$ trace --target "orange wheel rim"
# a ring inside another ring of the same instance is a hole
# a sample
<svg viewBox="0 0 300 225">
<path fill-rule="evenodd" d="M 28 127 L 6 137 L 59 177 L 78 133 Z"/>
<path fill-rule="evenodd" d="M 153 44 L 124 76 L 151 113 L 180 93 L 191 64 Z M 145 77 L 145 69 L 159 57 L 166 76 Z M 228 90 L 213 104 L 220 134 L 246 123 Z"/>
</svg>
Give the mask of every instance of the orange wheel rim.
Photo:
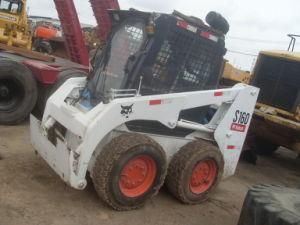
<svg viewBox="0 0 300 225">
<path fill-rule="evenodd" d="M 207 160 L 204 160 L 197 163 L 192 172 L 189 183 L 190 191 L 195 194 L 200 194 L 206 192 L 214 183 L 217 176 L 217 165 L 215 161 L 211 159 Z"/>
<path fill-rule="evenodd" d="M 148 191 L 151 187 L 155 179 L 157 173 L 157 169 L 155 161 L 149 156 L 145 155 L 141 155 L 136 157 L 132 159 L 123 167 L 119 181 L 119 186 L 122 193 L 124 195 L 127 197 L 137 197 L 142 195 Z"/>
</svg>

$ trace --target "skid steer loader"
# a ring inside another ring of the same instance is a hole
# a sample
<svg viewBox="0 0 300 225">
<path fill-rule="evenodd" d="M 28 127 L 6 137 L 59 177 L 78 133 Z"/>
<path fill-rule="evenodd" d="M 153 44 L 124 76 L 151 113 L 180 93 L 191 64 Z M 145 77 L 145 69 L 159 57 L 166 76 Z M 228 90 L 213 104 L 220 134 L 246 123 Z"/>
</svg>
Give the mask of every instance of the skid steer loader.
<svg viewBox="0 0 300 225">
<path fill-rule="evenodd" d="M 195 17 L 189 17 L 177 12 L 170 14 L 147 13 L 134 10 L 125 11 L 115 10 L 109 12 L 113 22 L 113 28 L 105 48 L 95 56 L 93 70 L 87 78 L 72 78 L 66 81 L 48 100 L 42 120 L 38 119 L 35 115 L 31 115 L 31 137 L 34 148 L 61 178 L 73 188 L 81 190 L 87 186 L 86 175 L 90 175 L 100 198 L 116 210 L 127 210 L 139 208 L 150 198 L 156 194 L 164 183 L 172 194 L 183 203 L 194 204 L 205 201 L 221 179 L 234 174 L 251 119 L 259 91 L 257 88 L 243 84 L 238 84 L 228 89 L 217 89 L 218 83 L 223 65 L 223 57 L 226 52 L 224 38 L 229 26 L 225 19 L 216 13 L 210 13 L 207 17 L 210 26 Z"/>
</svg>

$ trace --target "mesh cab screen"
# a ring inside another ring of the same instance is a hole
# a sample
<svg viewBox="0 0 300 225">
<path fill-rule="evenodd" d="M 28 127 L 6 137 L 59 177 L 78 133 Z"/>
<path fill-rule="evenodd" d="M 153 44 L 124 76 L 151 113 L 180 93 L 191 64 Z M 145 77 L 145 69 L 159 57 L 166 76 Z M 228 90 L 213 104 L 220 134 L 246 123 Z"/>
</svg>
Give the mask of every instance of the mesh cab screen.
<svg viewBox="0 0 300 225">
<path fill-rule="evenodd" d="M 159 94 L 191 91 L 209 89 L 217 87 L 225 50 L 224 45 L 224 40 L 220 38 L 216 40 L 212 40 L 200 36 L 200 32 L 207 31 L 198 29 L 193 31 L 179 27 L 175 17 L 167 16 L 161 16 L 156 23 L 156 32 L 154 42 L 143 64 L 141 72 L 143 77 L 142 94 Z"/>
<path fill-rule="evenodd" d="M 93 90 L 94 96 L 98 97 L 99 96 L 109 93 L 110 89 L 120 89 L 126 79 L 127 75 L 125 68 L 128 62 L 129 57 L 137 53 L 140 49 L 144 42 L 146 35 L 144 29 L 144 22 L 140 20 L 133 19 L 125 21 L 122 27 L 121 25 L 115 32 L 111 40 L 111 44 L 107 46 L 106 53 L 106 58 L 105 63 L 101 61 L 104 55 L 100 55 L 99 64 L 98 68 L 94 71 L 94 75 L 89 85 L 90 90 Z"/>
</svg>

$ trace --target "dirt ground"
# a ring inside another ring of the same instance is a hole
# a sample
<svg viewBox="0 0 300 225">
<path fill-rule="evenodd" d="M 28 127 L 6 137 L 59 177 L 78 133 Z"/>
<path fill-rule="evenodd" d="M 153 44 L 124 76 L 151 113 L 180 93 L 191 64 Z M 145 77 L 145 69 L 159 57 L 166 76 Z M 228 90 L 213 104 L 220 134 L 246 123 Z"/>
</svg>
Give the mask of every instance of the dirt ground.
<svg viewBox="0 0 300 225">
<path fill-rule="evenodd" d="M 91 184 L 83 191 L 77 191 L 65 185 L 46 164 L 42 159 L 35 155 L 30 143 L 28 123 L 14 127 L 0 127 L 0 225 L 80 225 L 135 225 L 146 224 L 165 225 L 197 225 L 201 224 L 210 225 L 236 225 L 246 192 L 251 185 L 259 183 L 267 183 L 280 184 L 292 187 L 300 187 L 300 161 L 293 152 L 280 149 L 274 156 L 267 158 L 259 158 L 257 166 L 241 162 L 238 167 L 236 175 L 222 182 L 210 200 L 200 205 L 190 206 L 181 204 L 171 196 L 164 189 L 142 209 L 128 212 L 117 212 L 104 205 L 97 197 L 96 193 Z"/>
</svg>

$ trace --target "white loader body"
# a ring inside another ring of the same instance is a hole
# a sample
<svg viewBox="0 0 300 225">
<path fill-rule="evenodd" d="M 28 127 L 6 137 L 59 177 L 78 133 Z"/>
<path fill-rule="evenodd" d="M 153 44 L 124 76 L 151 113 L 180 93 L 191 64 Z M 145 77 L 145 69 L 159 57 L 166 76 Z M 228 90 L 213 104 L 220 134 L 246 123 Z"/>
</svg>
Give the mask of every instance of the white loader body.
<svg viewBox="0 0 300 225">
<path fill-rule="evenodd" d="M 205 139 L 216 143 L 223 155 L 225 164 L 223 177 L 225 178 L 234 174 L 250 123 L 259 91 L 257 88 L 243 84 L 239 84 L 227 89 L 187 92 L 181 93 L 146 96 L 136 96 L 121 98 L 115 98 L 106 104 L 101 103 L 89 110 L 84 109 L 79 103 L 71 105 L 67 99 L 79 93 L 78 91 L 86 86 L 86 78 L 71 78 L 61 88 L 52 95 L 47 104 L 42 121 L 40 121 L 31 114 L 31 137 L 33 146 L 36 150 L 65 182 L 77 189 L 83 189 L 86 185 L 86 173 L 93 168 L 94 162 L 102 147 L 115 137 L 125 132 L 130 132 L 125 125 L 126 122 L 137 120 L 144 120 L 157 121 L 171 129 L 179 127 L 194 130 L 188 136 L 178 137 L 155 134 L 146 134 L 162 146 L 169 160 L 184 145 L 196 139 Z M 217 110 L 210 122 L 204 125 L 189 121 L 179 120 L 179 115 L 182 110 L 209 105 L 213 105 Z"/>
</svg>

